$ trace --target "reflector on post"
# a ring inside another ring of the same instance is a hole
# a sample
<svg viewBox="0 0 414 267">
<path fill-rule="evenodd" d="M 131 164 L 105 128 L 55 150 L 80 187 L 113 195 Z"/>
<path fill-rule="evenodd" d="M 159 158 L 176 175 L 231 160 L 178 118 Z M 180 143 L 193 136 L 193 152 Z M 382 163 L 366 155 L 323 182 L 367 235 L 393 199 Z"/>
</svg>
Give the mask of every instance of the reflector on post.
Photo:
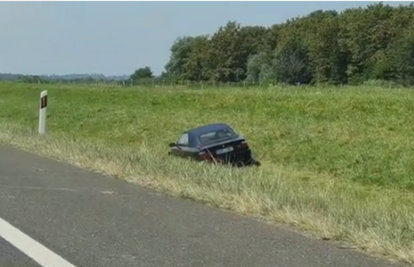
<svg viewBox="0 0 414 267">
<path fill-rule="evenodd" d="M 38 130 L 39 134 L 44 134 L 46 131 L 46 120 L 47 102 L 47 91 L 45 90 L 46 91 L 42 91 L 40 95 L 40 100 L 39 119 L 39 126 Z"/>
</svg>

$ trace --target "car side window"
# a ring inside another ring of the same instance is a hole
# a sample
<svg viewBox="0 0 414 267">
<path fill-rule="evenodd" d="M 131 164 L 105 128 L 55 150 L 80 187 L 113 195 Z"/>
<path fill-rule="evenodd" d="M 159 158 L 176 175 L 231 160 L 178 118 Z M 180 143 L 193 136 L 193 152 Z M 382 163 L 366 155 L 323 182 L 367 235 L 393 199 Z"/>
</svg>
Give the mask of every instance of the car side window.
<svg viewBox="0 0 414 267">
<path fill-rule="evenodd" d="M 189 138 L 187 133 L 185 134 L 183 134 L 177 142 L 178 145 L 184 146 L 188 146 L 189 144 Z"/>
</svg>

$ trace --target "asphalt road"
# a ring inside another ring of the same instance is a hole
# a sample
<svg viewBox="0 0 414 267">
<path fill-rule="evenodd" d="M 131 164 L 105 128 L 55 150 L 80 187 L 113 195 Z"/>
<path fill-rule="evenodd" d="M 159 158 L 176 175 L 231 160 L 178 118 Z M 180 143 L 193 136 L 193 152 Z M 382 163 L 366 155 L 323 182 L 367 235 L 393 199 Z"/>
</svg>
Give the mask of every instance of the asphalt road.
<svg viewBox="0 0 414 267">
<path fill-rule="evenodd" d="M 66 266 L 87 267 L 104 266 L 129 267 L 134 266 L 145 267 L 154 266 L 229 267 L 258 266 L 321 267 L 362 266 L 367 267 L 402 266 L 376 259 L 349 249 L 342 249 L 329 242 L 307 238 L 282 227 L 270 225 L 224 211 L 218 210 L 186 200 L 178 199 L 157 194 L 150 190 L 115 179 L 86 171 L 5 146 L 0 146 L 0 218 L 51 251 L 34 252 L 35 245 L 28 245 L 28 240 L 15 234 L 15 230 L 7 230 L 0 224 L 0 267 L 55 266 L 51 263 L 38 264 L 27 255 L 35 255 L 39 261 L 48 257 L 52 252 L 68 262 Z"/>
<path fill-rule="evenodd" d="M 6 241 L 4 239 L 0 238 L 0 266 L 4 267 L 9 266 L 33 267 L 40 267 L 42 266 L 36 263 L 36 262 L 19 250 Z"/>
</svg>

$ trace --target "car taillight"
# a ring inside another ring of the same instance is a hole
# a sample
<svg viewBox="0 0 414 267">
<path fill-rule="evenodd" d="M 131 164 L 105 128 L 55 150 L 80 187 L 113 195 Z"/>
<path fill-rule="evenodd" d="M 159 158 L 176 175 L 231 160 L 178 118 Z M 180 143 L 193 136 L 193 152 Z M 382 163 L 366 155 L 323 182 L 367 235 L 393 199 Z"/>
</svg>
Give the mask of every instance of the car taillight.
<svg viewBox="0 0 414 267">
<path fill-rule="evenodd" d="M 241 144 L 238 145 L 239 148 L 248 148 L 249 147 L 247 142 L 246 141 L 242 141 Z"/>
</svg>

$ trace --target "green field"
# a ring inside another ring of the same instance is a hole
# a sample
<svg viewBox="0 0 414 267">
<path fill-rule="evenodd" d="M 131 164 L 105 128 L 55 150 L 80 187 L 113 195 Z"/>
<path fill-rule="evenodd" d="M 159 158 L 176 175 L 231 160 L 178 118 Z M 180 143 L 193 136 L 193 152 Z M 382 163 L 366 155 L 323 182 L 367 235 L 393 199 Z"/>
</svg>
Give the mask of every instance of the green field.
<svg viewBox="0 0 414 267">
<path fill-rule="evenodd" d="M 414 91 L 407 89 L 386 89 L 365 87 L 320 89 L 312 88 L 273 88 L 247 89 L 239 88 L 207 89 L 165 88 L 119 88 L 60 85 L 35 85 L 11 83 L 0 83 L 0 141 L 8 143 L 86 168 L 102 172 L 165 192 L 271 221 L 284 222 L 320 237 L 345 241 L 367 251 L 414 263 L 414 127 Z M 211 122 L 226 122 L 249 140 L 256 158 L 262 162 L 262 167 L 234 169 L 229 167 L 199 164 L 167 156 L 168 143 L 176 140 L 185 129 Z M 47 89 L 49 94 L 47 136 L 37 137 L 38 99 L 40 91 Z"/>
</svg>

